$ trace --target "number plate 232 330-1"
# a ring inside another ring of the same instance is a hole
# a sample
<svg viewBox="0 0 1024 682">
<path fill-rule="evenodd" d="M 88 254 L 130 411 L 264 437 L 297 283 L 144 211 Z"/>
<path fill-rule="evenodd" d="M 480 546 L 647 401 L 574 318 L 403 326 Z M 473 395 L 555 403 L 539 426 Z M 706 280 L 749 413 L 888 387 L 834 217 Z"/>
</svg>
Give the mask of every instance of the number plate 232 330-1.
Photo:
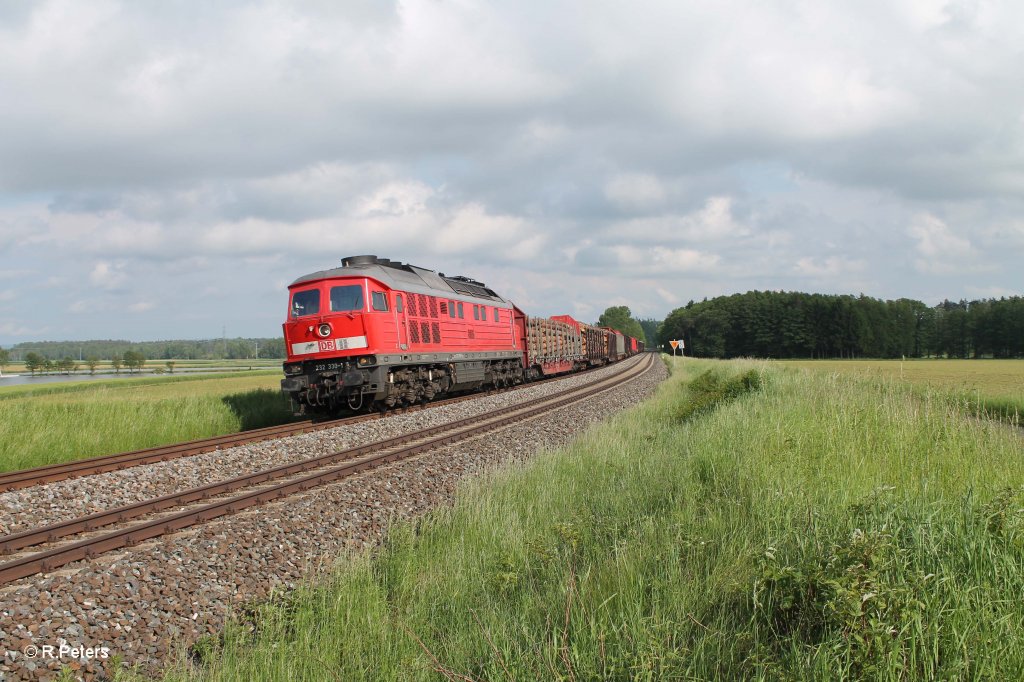
<svg viewBox="0 0 1024 682">
<path fill-rule="evenodd" d="M 306 342 L 292 344 L 292 355 L 298 355 L 325 352 L 349 350 L 367 347 L 367 341 L 365 336 L 359 336 L 357 337 L 349 337 Z"/>
</svg>

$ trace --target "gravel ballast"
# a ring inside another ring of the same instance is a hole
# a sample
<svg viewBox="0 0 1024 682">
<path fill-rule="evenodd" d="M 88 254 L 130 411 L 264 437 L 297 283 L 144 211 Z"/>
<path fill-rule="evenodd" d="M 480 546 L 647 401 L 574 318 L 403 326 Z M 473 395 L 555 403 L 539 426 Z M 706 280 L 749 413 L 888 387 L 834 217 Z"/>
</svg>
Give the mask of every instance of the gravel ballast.
<svg viewBox="0 0 1024 682">
<path fill-rule="evenodd" d="M 188 645 L 204 635 L 217 633 L 232 609 L 294 586 L 332 564 L 341 551 L 376 545 L 392 520 L 412 518 L 440 504 L 449 503 L 460 480 L 506 462 L 526 459 L 537 451 L 565 444 L 596 422 L 647 397 L 667 374 L 660 360 L 646 374 L 612 390 L 518 426 L 497 431 L 270 504 L 68 568 L 53 574 L 24 579 L 0 589 L 0 639 L 8 649 L 0 670 L 3 680 L 48 678 L 64 664 L 86 679 L 102 673 L 114 656 L 147 672 L 157 672 L 179 644 Z M 0 495 L 3 529 L 20 530 L 160 495 L 460 419 L 588 383 L 623 368 L 622 364 L 581 376 L 404 415 L 80 479 L 59 482 Z M 31 647 L 62 644 L 81 649 L 58 658 L 27 657 Z"/>
</svg>

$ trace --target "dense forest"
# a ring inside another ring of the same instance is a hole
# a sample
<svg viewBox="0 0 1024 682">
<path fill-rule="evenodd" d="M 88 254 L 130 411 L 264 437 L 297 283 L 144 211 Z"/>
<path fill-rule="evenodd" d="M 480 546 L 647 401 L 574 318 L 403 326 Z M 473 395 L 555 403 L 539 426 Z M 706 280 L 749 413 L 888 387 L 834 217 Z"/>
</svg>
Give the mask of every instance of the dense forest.
<svg viewBox="0 0 1024 682">
<path fill-rule="evenodd" d="M 659 330 L 659 343 L 666 344 L 671 339 L 685 340 L 686 354 L 703 357 L 846 358 L 948 357 L 953 358 L 1024 358 L 1024 298 L 1016 297 L 955 302 L 945 301 L 934 307 L 912 299 L 882 300 L 863 296 L 810 294 L 794 292 L 754 291 L 701 301 L 672 311 Z"/>
<path fill-rule="evenodd" d="M 179 359 L 202 360 L 229 359 L 282 359 L 286 356 L 283 338 L 233 338 L 235 339 L 178 340 L 143 342 L 133 342 L 125 340 L 45 341 L 21 343 L 10 347 L 9 353 L 11 361 L 21 361 L 28 352 L 34 352 L 48 359 L 70 358 L 80 360 L 93 357 L 107 361 L 115 355 L 121 356 L 130 351 L 142 353 L 146 359 L 155 360 Z"/>
<path fill-rule="evenodd" d="M 882 300 L 864 296 L 809 294 L 796 292 L 754 291 L 690 303 L 673 311 L 661 325 L 653 319 L 635 320 L 626 306 L 609 307 L 598 322 L 647 340 L 648 346 L 666 345 L 671 338 L 685 340 L 686 354 L 703 357 L 848 358 L 946 357 L 955 358 L 1024 358 L 1024 297 L 945 302 L 933 307 L 912 299 Z M 283 338 L 236 338 L 139 342 L 107 340 L 20 343 L 9 348 L 10 361 L 19 361 L 30 351 L 49 359 L 96 357 L 103 360 L 132 351 L 141 353 L 148 359 L 284 359 Z"/>
</svg>

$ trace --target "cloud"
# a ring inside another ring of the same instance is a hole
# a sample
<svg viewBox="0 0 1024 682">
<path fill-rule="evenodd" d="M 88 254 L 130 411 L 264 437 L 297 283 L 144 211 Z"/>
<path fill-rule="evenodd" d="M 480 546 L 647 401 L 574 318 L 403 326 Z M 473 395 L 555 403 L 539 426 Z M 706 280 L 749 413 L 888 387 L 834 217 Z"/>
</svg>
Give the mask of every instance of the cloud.
<svg viewBox="0 0 1024 682">
<path fill-rule="evenodd" d="M 669 290 L 661 287 L 656 287 L 655 292 L 667 303 L 674 306 L 679 304 L 681 301 L 680 297 Z"/>
<path fill-rule="evenodd" d="M 439 254 L 460 253 L 458 254 L 477 253 L 483 250 L 490 251 L 496 249 L 503 251 L 506 257 L 511 260 L 520 260 L 535 257 L 543 246 L 546 239 L 544 235 L 535 234 L 528 222 L 519 217 L 489 215 L 484 206 L 474 203 L 459 208 L 440 229 L 436 236 L 436 247 Z"/>
<path fill-rule="evenodd" d="M 81 299 L 72 302 L 68 307 L 68 312 L 75 314 L 85 314 L 89 313 L 100 312 L 103 308 L 98 301 L 91 299 Z"/>
<path fill-rule="evenodd" d="M 871 8 L 840 3 L 759 7 L 727 0 L 711 10 L 695 2 L 654 2 L 640 14 L 628 7 L 604 6 L 579 22 L 581 9 L 570 3 L 517 6 L 415 1 L 377 4 L 373 11 L 337 11 L 264 2 L 217 6 L 201 12 L 118 3 L 41 2 L 24 18 L 1 25 L 0 74 L 18 106 L 0 139 L 6 162 L 0 176 L 6 187 L 53 191 L 125 186 L 165 186 L 210 177 L 267 177 L 342 159 L 364 163 L 463 157 L 533 162 L 557 147 L 591 159 L 602 173 L 611 166 L 609 200 L 657 201 L 665 170 L 724 167 L 743 157 L 781 155 L 794 165 L 891 187 L 917 192 L 938 166 L 964 184 L 971 176 L 1020 195 L 1020 172 L 989 162 L 1014 159 L 1014 146 L 999 144 L 998 134 L 1020 136 L 1020 94 L 999 85 L 1013 78 L 1021 10 L 1010 5 L 942 10 L 942 21 L 925 21 L 899 7 Z M 901 153 L 889 161 L 895 177 L 863 174 L 865 168 L 878 168 L 878 152 L 896 142 Z M 65 93 L 75 92 L 75 117 L 66 117 Z M 821 154 L 822 145 L 838 145 L 843 154 Z M 38 130 L 39 138 L 12 132 Z"/>
<path fill-rule="evenodd" d="M 585 248 L 577 254 L 576 263 L 582 267 L 600 270 L 622 276 L 631 276 L 653 277 L 667 275 L 683 276 L 698 273 L 705 273 L 714 270 L 721 259 L 717 254 L 687 248 L 670 248 L 662 246 L 646 247 L 639 247 L 627 244 L 612 246 L 593 246 Z"/>
<path fill-rule="evenodd" d="M 821 259 L 812 257 L 800 258 L 794 267 L 795 271 L 801 275 L 818 278 L 835 277 L 842 274 L 863 272 L 867 264 L 862 260 L 836 256 L 829 256 Z"/>
<path fill-rule="evenodd" d="M 712 196 L 707 198 L 701 208 L 684 214 L 673 212 L 664 212 L 654 216 L 633 219 L 614 223 L 603 233 L 607 236 L 621 235 L 635 241 L 662 242 L 675 242 L 684 241 L 701 243 L 740 239 L 750 236 L 753 232 L 750 228 L 737 220 L 733 214 L 733 198 L 726 196 Z"/>
<path fill-rule="evenodd" d="M 819 287 L 888 296 L 962 297 L 972 290 L 1019 291 L 1024 207 L 1024 89 L 1016 87 L 1024 7 L 1010 3 L 918 2 L 880 6 L 837 2 L 764 4 L 654 0 L 640 12 L 625 4 L 353 1 L 291 5 L 261 0 L 203 6 L 46 0 L 0 11 L 0 80 L 8 106 L 0 139 L 0 281 L 20 295 L 3 303 L 24 329 L 50 327 L 49 333 L 104 336 L 125 325 L 125 313 L 160 310 L 160 315 L 135 314 L 124 335 L 203 335 L 227 325 L 265 335 L 277 333 L 285 285 L 300 274 L 336 264 L 345 255 L 367 252 L 482 278 L 536 313 L 599 313 L 614 299 L 657 318 L 682 300 L 742 290 Z M 67 327 L 45 320 L 43 310 L 81 311 Z"/>
<path fill-rule="evenodd" d="M 967 286 L 966 291 L 969 296 L 974 299 L 991 298 L 997 298 L 1017 296 L 1021 296 L 1024 292 L 1020 289 L 1012 289 L 999 286 Z"/>
<path fill-rule="evenodd" d="M 89 275 L 89 281 L 98 288 L 109 291 L 119 289 L 129 280 L 127 275 L 123 270 L 125 265 L 121 264 L 115 264 L 100 261 L 96 263 Z"/>
<path fill-rule="evenodd" d="M 16 338 L 22 338 L 26 337 L 41 338 L 50 330 L 45 326 L 38 326 L 28 325 L 5 321 L 0 320 L 0 334 L 7 337 Z"/>
<path fill-rule="evenodd" d="M 935 274 L 947 274 L 979 271 L 987 267 L 978 263 L 977 253 L 967 238 L 956 235 L 944 221 L 931 214 L 924 213 L 917 216 L 908 229 L 908 233 L 917 240 L 916 250 L 921 257 L 914 260 L 915 267 L 919 272 Z"/>
<path fill-rule="evenodd" d="M 241 183 L 234 193 L 212 191 L 210 187 L 178 191 L 164 197 L 134 193 L 112 199 L 101 213 L 66 202 L 46 213 L 47 228 L 35 236 L 33 242 L 77 249 L 119 260 L 96 262 L 88 281 L 105 290 L 119 289 L 127 282 L 126 264 L 129 259 L 142 258 L 172 262 L 212 255 L 236 256 L 253 265 L 263 259 L 279 259 L 283 252 L 313 254 L 332 251 L 340 256 L 357 251 L 384 251 L 418 245 L 428 254 L 468 256 L 488 263 L 500 258 L 519 262 L 536 257 L 546 245 L 549 237 L 522 216 L 495 214 L 480 202 L 459 202 L 444 191 L 412 178 L 400 178 L 381 168 L 374 168 L 370 177 L 356 177 L 357 169 L 334 165 L 329 168 L 313 168 L 292 174 Z M 300 198 L 320 208 L 313 210 L 239 211 L 236 201 L 239 194 L 287 197 L 294 203 Z M 318 177 L 318 182 L 302 183 L 300 177 Z"/>
<path fill-rule="evenodd" d="M 1009 248 L 1024 249 L 1024 220 L 1014 216 L 996 221 L 982 230 L 980 236 L 982 241 L 989 247 L 1002 249 Z"/>
<path fill-rule="evenodd" d="M 666 196 L 666 191 L 660 179 L 652 174 L 619 174 L 608 180 L 604 187 L 605 196 L 614 203 L 627 208 L 647 208 L 656 207 L 662 203 Z"/>
</svg>

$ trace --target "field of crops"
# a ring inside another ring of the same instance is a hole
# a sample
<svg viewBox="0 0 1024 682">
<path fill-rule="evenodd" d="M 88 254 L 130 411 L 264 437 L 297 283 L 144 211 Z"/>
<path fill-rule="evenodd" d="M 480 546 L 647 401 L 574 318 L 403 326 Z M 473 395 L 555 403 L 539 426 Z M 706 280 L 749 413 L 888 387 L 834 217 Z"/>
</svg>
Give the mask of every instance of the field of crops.
<svg viewBox="0 0 1024 682">
<path fill-rule="evenodd" d="M 811 370 L 889 380 L 910 386 L 919 394 L 934 392 L 946 395 L 948 399 L 961 403 L 977 413 L 997 418 L 1019 425 L 1024 417 L 1024 360 L 957 360 L 936 359 L 903 361 L 893 360 L 781 361 L 783 365 Z"/>
<path fill-rule="evenodd" d="M 586 679 L 1022 679 L 1024 666 L 1024 442 L 1018 429 L 968 414 L 958 401 L 938 392 L 913 390 L 889 379 L 838 372 L 805 372 L 776 363 L 695 361 L 675 360 L 673 376 L 653 399 L 609 421 L 570 447 L 465 486 L 455 506 L 393 531 L 380 552 L 347 558 L 329 583 L 263 605 L 198 650 L 202 666 L 172 671 L 167 679 L 239 680 Z"/>
<path fill-rule="evenodd" d="M 285 422 L 291 418 L 291 411 L 279 391 L 280 372 L 276 369 L 215 375 L 190 375 L 108 380 L 0 388 L 0 470 L 11 470 L 218 435 Z"/>
<path fill-rule="evenodd" d="M 1012 398 L 1024 401 L 1024 360 L 961 360 L 930 359 L 926 360 L 827 360 L 779 361 L 786 365 L 830 372 L 847 373 L 871 377 L 886 377 L 897 378 L 910 383 L 963 393 L 979 393 L 984 396 L 994 398 Z"/>
</svg>

